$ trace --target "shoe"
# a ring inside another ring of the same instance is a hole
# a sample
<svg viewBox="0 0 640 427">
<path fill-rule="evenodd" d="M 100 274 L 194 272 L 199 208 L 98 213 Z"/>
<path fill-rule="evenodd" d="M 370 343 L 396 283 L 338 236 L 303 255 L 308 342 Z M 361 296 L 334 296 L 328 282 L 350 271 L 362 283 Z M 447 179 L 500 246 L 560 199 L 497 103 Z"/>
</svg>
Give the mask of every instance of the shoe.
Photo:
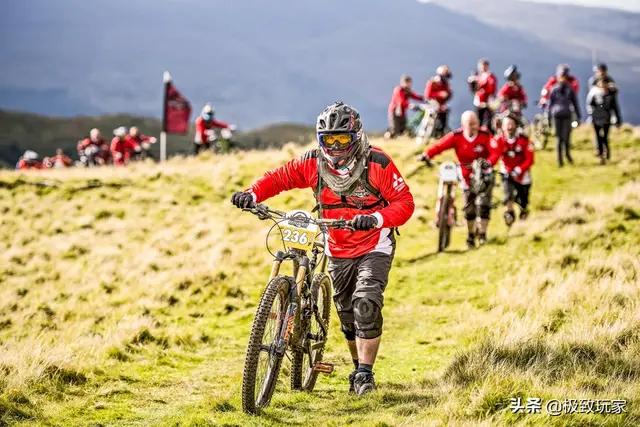
<svg viewBox="0 0 640 427">
<path fill-rule="evenodd" d="M 468 250 L 469 249 L 475 249 L 475 240 L 474 236 L 469 236 L 466 241 Z"/>
<path fill-rule="evenodd" d="M 355 393 L 360 396 L 374 391 L 376 387 L 373 373 L 365 372 L 357 372 L 354 378 L 354 385 Z"/>
<path fill-rule="evenodd" d="M 515 215 L 513 211 L 505 211 L 503 217 L 504 215 L 505 224 L 509 227 L 514 223 L 515 219 Z"/>
<path fill-rule="evenodd" d="M 605 165 L 606 161 L 606 160 L 604 156 L 601 156 L 600 159 L 600 165 Z"/>
<path fill-rule="evenodd" d="M 522 220 L 526 220 L 528 217 L 528 210 L 521 210 L 520 214 L 519 215 L 519 219 Z"/>
<path fill-rule="evenodd" d="M 392 136 L 391 132 L 387 131 L 384 134 L 384 139 L 391 139 L 392 137 Z"/>
<path fill-rule="evenodd" d="M 574 163 L 573 159 L 572 158 L 568 158 L 567 160 L 569 164 L 573 165 Z"/>
<path fill-rule="evenodd" d="M 355 389 L 354 382 L 357 372 L 357 370 L 355 370 L 351 372 L 348 377 L 350 387 L 349 388 L 349 393 L 355 393 Z"/>
<path fill-rule="evenodd" d="M 487 241 L 486 234 L 479 234 L 478 236 L 478 240 L 479 246 L 485 245 Z"/>
</svg>

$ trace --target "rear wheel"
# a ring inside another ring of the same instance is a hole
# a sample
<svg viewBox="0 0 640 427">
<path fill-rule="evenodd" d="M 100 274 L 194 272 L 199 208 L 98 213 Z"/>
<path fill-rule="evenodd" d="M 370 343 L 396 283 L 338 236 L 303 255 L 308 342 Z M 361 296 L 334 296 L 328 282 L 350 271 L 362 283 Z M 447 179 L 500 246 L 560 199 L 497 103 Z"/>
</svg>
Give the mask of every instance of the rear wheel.
<svg viewBox="0 0 640 427">
<path fill-rule="evenodd" d="M 438 227 L 439 231 L 438 246 L 438 252 L 442 252 L 448 247 L 450 240 L 451 226 L 449 223 L 449 214 L 451 201 L 450 194 L 450 184 L 446 184 L 446 189 L 443 195 L 438 214 Z"/>
<path fill-rule="evenodd" d="M 243 373 L 242 394 L 242 403 L 243 411 L 247 413 L 257 413 L 259 409 L 268 405 L 273 394 L 284 354 L 284 345 L 279 342 L 285 325 L 287 312 L 290 283 L 284 276 L 277 276 L 269 282 L 263 294 L 254 319 L 247 349 Z"/>
<path fill-rule="evenodd" d="M 329 277 L 322 272 L 314 276 L 311 287 L 311 292 L 313 300 L 309 311 L 310 317 L 302 321 L 303 330 L 307 333 L 302 337 L 298 347 L 292 354 L 291 388 L 297 390 L 312 391 L 317 380 L 318 372 L 313 369 L 314 365 L 322 361 L 325 346 L 327 341 L 330 311 L 331 291 L 331 283 Z"/>
</svg>

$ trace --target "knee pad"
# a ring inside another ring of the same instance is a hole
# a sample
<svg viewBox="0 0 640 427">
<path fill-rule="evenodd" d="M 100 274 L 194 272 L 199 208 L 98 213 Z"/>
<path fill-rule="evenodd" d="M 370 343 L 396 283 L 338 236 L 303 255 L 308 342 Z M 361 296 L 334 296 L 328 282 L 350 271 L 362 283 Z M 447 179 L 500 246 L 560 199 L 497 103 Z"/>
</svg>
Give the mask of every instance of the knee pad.
<svg viewBox="0 0 640 427">
<path fill-rule="evenodd" d="M 359 338 L 371 339 L 380 336 L 382 333 L 383 320 L 380 307 L 373 301 L 367 298 L 358 298 L 353 301 L 355 322 L 356 334 Z"/>
<path fill-rule="evenodd" d="M 476 210 L 475 206 L 470 204 L 471 205 L 465 205 L 464 208 L 464 216 L 467 221 L 472 221 L 476 219 Z"/>
<path fill-rule="evenodd" d="M 355 340 L 356 332 L 354 321 L 354 313 L 351 311 L 338 311 L 338 316 L 340 320 L 341 324 L 341 330 L 347 340 L 351 341 Z"/>
<path fill-rule="evenodd" d="M 478 207 L 479 213 L 479 215 L 481 219 L 490 219 L 491 207 L 489 206 L 481 205 Z"/>
</svg>

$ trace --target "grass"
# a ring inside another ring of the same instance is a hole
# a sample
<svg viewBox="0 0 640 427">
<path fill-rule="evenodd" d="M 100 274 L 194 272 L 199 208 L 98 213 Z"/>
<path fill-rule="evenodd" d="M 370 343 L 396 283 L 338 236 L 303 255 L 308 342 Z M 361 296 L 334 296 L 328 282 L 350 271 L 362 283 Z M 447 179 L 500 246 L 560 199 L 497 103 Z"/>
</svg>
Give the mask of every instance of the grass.
<svg viewBox="0 0 640 427">
<path fill-rule="evenodd" d="M 351 367 L 334 311 L 326 359 L 336 364 L 336 372 L 320 378 L 314 394 L 289 392 L 284 374 L 271 405 L 259 418 L 242 415 L 239 397 L 244 352 L 253 314 L 268 273 L 270 257 L 264 247 L 265 224 L 230 207 L 229 193 L 248 184 L 267 168 L 275 167 L 302 150 L 288 145 L 281 150 L 173 159 L 164 166 L 143 164 L 126 169 L 67 170 L 29 173 L 1 172 L 0 182 L 0 424 L 36 425 L 424 425 L 640 425 L 640 206 L 640 137 L 629 128 L 613 132 L 613 162 L 599 167 L 592 154 L 588 129 L 576 134 L 576 167 L 555 168 L 553 152 L 538 152 L 534 175 L 531 218 L 507 231 L 501 220 L 501 207 L 494 212 L 488 246 L 469 252 L 464 249 L 465 227 L 456 228 L 449 253 L 435 254 L 436 234 L 433 226 L 436 173 L 425 169 L 409 180 L 418 207 L 411 221 L 402 229 L 385 301 L 385 331 L 376 370 L 379 391 L 362 399 L 347 395 L 346 377 Z M 554 399 L 628 399 L 627 412 L 621 415 L 513 415 L 508 407 L 511 397 Z M 374 140 L 392 155 L 405 175 L 415 167 L 413 142 L 403 139 L 388 143 Z M 273 207 L 311 209 L 312 192 L 299 190 L 275 197 Z"/>
</svg>

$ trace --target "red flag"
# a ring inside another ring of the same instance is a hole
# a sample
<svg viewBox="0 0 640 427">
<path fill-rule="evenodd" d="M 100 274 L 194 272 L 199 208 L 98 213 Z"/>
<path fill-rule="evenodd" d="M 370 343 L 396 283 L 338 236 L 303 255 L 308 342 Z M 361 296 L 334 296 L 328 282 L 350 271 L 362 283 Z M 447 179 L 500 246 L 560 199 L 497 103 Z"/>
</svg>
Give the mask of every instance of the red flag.
<svg viewBox="0 0 640 427">
<path fill-rule="evenodd" d="M 163 114 L 163 131 L 169 133 L 180 134 L 184 134 L 188 132 L 191 107 L 189 102 L 173 85 L 171 81 L 166 81 L 165 84 L 164 109 Z"/>
</svg>

